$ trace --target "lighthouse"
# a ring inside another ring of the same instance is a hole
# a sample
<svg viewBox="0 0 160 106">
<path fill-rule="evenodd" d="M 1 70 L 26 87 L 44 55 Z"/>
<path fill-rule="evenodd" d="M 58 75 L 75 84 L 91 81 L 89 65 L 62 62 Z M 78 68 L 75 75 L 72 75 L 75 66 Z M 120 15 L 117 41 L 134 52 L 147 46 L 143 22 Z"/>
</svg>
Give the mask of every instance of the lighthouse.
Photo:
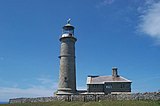
<svg viewBox="0 0 160 106">
<path fill-rule="evenodd" d="M 58 91 L 57 95 L 61 95 L 74 94 L 76 93 L 76 70 L 75 53 L 75 43 L 77 40 L 74 35 L 74 25 L 73 27 L 70 23 L 70 18 L 67 22 L 67 24 L 63 26 L 62 30 L 62 34 L 60 38 L 61 45 L 60 50 L 60 54 L 59 59 L 60 57 L 60 62 L 59 79 Z"/>
</svg>

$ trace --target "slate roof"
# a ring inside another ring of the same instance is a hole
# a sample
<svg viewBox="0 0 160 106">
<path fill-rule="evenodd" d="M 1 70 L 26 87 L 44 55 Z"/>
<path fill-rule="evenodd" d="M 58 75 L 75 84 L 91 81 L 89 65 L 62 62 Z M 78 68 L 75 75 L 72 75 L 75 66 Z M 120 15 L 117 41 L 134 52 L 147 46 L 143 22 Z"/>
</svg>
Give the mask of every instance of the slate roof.
<svg viewBox="0 0 160 106">
<path fill-rule="evenodd" d="M 121 76 L 116 77 L 110 76 L 88 76 L 87 79 L 87 84 L 104 84 L 106 82 L 131 82 L 131 81 Z"/>
</svg>

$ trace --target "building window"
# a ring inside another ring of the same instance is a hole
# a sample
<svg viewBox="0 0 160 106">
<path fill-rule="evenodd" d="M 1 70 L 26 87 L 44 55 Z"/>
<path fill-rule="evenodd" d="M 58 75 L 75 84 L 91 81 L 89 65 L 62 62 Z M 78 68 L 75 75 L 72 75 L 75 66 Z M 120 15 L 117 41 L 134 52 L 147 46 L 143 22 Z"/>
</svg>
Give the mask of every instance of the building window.
<svg viewBox="0 0 160 106">
<path fill-rule="evenodd" d="M 93 85 L 94 89 L 96 86 L 97 85 Z"/>
<path fill-rule="evenodd" d="M 87 85 L 87 92 L 89 89 L 89 85 Z"/>
<path fill-rule="evenodd" d="M 106 87 L 106 89 L 111 89 L 112 87 L 112 85 L 111 84 L 107 84 Z"/>
<path fill-rule="evenodd" d="M 98 88 L 98 85 L 97 84 L 93 84 L 92 87 L 94 88 Z"/>
<path fill-rule="evenodd" d="M 121 88 L 125 88 L 125 84 L 121 84 Z"/>
</svg>

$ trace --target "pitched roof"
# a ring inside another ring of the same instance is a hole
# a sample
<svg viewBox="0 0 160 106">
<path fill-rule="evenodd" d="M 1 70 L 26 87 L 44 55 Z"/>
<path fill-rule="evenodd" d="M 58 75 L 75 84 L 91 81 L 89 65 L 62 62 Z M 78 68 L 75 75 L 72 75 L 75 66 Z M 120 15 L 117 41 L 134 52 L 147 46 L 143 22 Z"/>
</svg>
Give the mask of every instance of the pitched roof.
<svg viewBox="0 0 160 106">
<path fill-rule="evenodd" d="M 104 84 L 106 82 L 131 82 L 131 81 L 121 76 L 117 77 L 109 76 L 88 76 L 87 79 L 87 84 Z"/>
</svg>

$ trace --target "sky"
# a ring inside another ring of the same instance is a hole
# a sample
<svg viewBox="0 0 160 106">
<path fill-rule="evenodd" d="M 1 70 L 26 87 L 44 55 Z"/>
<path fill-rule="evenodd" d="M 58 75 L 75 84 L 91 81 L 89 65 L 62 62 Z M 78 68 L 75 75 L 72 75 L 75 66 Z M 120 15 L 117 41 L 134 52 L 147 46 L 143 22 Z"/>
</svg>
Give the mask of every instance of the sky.
<svg viewBox="0 0 160 106">
<path fill-rule="evenodd" d="M 62 33 L 62 28 L 66 23 L 68 18 L 71 18 L 71 23 L 75 28 L 75 37 L 77 38 L 76 47 L 76 65 L 77 85 L 77 89 L 86 89 L 86 79 L 88 75 L 111 75 L 112 67 L 118 67 L 118 74 L 132 81 L 132 92 L 155 92 L 160 90 L 160 0 L 0 0 L 0 101 L 7 101 L 11 98 L 26 97 L 32 97 L 53 96 L 53 93 L 57 90 L 59 74 L 59 63 L 60 43 L 59 39 Z"/>
</svg>

